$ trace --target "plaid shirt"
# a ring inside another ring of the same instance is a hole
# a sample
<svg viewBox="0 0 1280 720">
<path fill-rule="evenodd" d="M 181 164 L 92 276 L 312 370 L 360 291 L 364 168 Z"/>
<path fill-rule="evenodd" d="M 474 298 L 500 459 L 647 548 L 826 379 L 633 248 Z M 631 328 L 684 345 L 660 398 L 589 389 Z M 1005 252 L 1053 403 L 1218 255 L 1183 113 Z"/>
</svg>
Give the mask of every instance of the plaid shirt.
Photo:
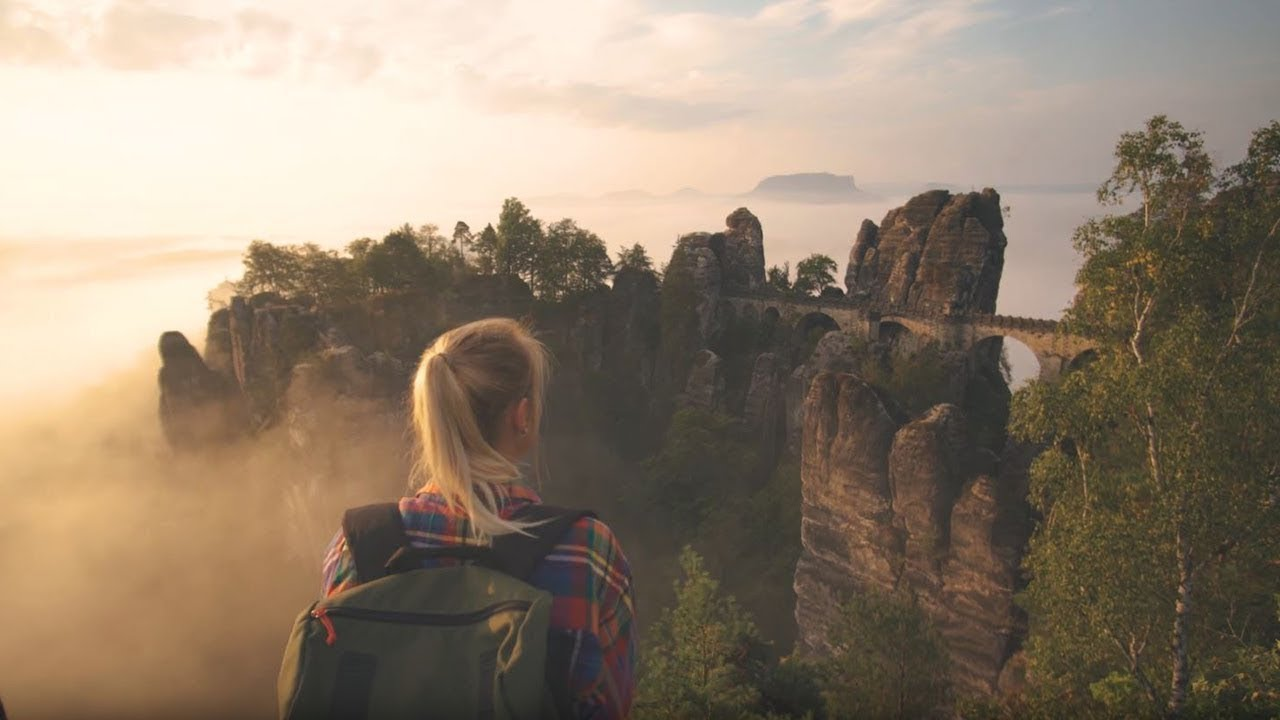
<svg viewBox="0 0 1280 720">
<path fill-rule="evenodd" d="M 573 525 L 557 547 L 538 565 L 529 583 L 552 594 L 551 631 L 569 634 L 574 650 L 570 671 L 576 714 L 581 718 L 609 720 L 628 716 L 634 692 L 635 637 L 634 604 L 629 565 L 614 535 L 603 522 L 585 517 Z M 467 517 L 459 510 L 451 510 L 429 484 L 417 496 L 400 499 L 400 509 L 406 531 L 415 546 L 428 548 L 473 543 Z M 324 562 L 322 594 L 327 597 L 357 585 L 354 562 L 340 529 L 327 550 Z M 526 504 L 541 502 L 534 490 L 519 486 L 510 486 L 504 496 L 499 494 L 497 513 L 507 519 Z"/>
</svg>

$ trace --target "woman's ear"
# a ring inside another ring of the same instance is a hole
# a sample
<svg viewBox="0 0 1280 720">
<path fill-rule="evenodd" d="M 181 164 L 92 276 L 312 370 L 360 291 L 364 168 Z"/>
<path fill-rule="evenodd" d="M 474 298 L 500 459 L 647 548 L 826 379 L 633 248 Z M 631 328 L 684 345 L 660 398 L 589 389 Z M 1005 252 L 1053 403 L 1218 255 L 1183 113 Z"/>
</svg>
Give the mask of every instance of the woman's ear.
<svg viewBox="0 0 1280 720">
<path fill-rule="evenodd" d="M 522 437 L 527 435 L 531 432 L 532 416 L 531 412 L 532 408 L 530 399 L 527 396 L 518 401 L 514 409 L 513 416 L 514 429 L 517 435 Z"/>
</svg>

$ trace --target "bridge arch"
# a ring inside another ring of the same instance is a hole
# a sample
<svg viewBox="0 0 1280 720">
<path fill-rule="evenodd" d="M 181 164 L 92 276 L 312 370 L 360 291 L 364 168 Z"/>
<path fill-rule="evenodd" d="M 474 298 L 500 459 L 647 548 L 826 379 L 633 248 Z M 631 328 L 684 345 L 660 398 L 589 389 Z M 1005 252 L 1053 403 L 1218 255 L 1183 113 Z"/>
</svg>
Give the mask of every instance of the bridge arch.
<svg viewBox="0 0 1280 720">
<path fill-rule="evenodd" d="M 1066 373 L 1078 370 L 1097 360 L 1098 356 L 1097 350 L 1093 348 L 1088 348 L 1078 353 L 1067 362 L 1064 369 Z"/>
<path fill-rule="evenodd" d="M 979 363 L 998 368 L 1010 390 L 1016 390 L 1031 381 L 1042 377 L 1047 369 L 1045 360 L 1023 341 L 1015 336 L 990 334 L 975 342 L 971 348 L 969 355 L 971 363 Z"/>
<path fill-rule="evenodd" d="M 802 362 L 810 356 L 823 336 L 830 332 L 842 330 L 840 326 L 828 313 L 818 311 L 811 311 L 800 317 L 794 325 L 795 346 L 799 349 L 796 359 L 797 362 Z"/>
</svg>

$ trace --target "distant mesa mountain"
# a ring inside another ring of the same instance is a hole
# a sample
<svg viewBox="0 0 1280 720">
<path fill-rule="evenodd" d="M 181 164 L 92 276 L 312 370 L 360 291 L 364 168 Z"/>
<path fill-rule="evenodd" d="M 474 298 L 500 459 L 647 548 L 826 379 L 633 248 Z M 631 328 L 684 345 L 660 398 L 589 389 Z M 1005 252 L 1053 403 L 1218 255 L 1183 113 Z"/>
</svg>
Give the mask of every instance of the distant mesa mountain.
<svg viewBox="0 0 1280 720">
<path fill-rule="evenodd" d="M 854 202 L 860 199 L 861 191 L 856 185 L 853 176 L 821 172 L 819 173 L 801 173 L 769 176 L 760 181 L 747 196 L 751 197 L 795 202 L 824 203 Z"/>
</svg>

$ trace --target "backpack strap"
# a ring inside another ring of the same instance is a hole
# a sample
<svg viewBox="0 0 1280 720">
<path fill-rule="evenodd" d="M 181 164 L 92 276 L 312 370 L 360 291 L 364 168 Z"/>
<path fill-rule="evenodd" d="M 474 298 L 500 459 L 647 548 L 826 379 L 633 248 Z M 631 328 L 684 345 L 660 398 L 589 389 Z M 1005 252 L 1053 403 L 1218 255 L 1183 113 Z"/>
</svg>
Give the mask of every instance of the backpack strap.
<svg viewBox="0 0 1280 720">
<path fill-rule="evenodd" d="M 493 539 L 492 546 L 498 570 L 518 579 L 526 581 L 531 577 L 539 562 L 552 551 L 572 526 L 583 517 L 596 517 L 592 511 L 568 509 L 540 504 L 529 504 L 519 509 L 511 519 L 524 523 L 535 523 L 525 530 L 529 535 L 511 533 L 498 536 Z"/>
<path fill-rule="evenodd" d="M 387 574 L 386 563 L 400 548 L 409 546 L 409 538 L 405 532 L 398 502 L 367 505 L 347 510 L 344 515 L 342 525 L 346 540 L 355 563 L 357 582 L 364 583 L 382 578 Z"/>
</svg>

